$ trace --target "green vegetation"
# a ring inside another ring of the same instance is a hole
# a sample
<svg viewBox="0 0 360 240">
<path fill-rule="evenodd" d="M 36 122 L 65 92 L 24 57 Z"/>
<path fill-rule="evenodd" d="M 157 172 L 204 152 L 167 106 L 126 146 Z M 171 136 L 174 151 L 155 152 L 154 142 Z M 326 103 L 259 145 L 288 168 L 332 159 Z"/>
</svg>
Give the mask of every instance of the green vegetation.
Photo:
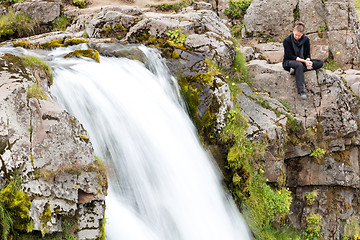
<svg viewBox="0 0 360 240">
<path fill-rule="evenodd" d="M 10 6 L 10 5 L 20 2 L 22 2 L 22 0 L 0 0 L 0 5 Z"/>
<path fill-rule="evenodd" d="M 72 4 L 80 8 L 85 8 L 85 7 L 87 3 L 87 1 L 85 0 L 73 0 L 72 2 L 74 3 Z"/>
<path fill-rule="evenodd" d="M 164 3 L 156 5 L 152 5 L 150 6 L 156 9 L 156 10 L 161 11 L 167 12 L 170 11 L 177 12 L 183 8 L 190 6 L 194 1 L 195 0 L 182 0 L 172 3 Z"/>
<path fill-rule="evenodd" d="M 18 231 L 24 231 L 31 232 L 33 226 L 29 214 L 29 210 L 31 206 L 31 202 L 29 196 L 20 190 L 21 184 L 21 179 L 18 175 L 14 175 L 5 187 L 1 189 L 0 194 L 0 238 L 3 240 L 12 239 L 8 237 Z"/>
<path fill-rule="evenodd" d="M 225 16 L 226 14 L 229 18 L 236 19 L 241 19 L 245 15 L 246 11 L 250 5 L 252 1 L 253 0 L 230 0 L 229 7 L 225 9 Z"/>
<path fill-rule="evenodd" d="M 0 40 L 5 40 L 18 37 L 24 37 L 29 36 L 34 33 L 35 21 L 34 21 L 24 13 L 15 13 L 14 11 L 10 10 L 9 12 L 4 15 L 0 16 Z"/>
<path fill-rule="evenodd" d="M 360 17 L 360 0 L 354 0 L 355 7 L 357 12 L 358 18 Z"/>
<path fill-rule="evenodd" d="M 66 16 L 63 15 L 57 18 L 53 21 L 53 27 L 55 31 L 65 31 L 67 26 L 69 23 L 69 21 Z"/>
<path fill-rule="evenodd" d="M 288 101 L 284 100 L 280 99 L 282 100 L 279 100 L 279 101 L 285 108 L 288 112 L 292 112 L 290 105 L 290 103 Z"/>
<path fill-rule="evenodd" d="M 286 127 L 287 132 L 290 134 L 295 133 L 301 130 L 302 129 L 300 123 L 294 118 L 289 114 L 286 114 L 287 118 Z"/>
<path fill-rule="evenodd" d="M 312 191 L 314 192 L 310 192 L 306 194 L 305 195 L 305 201 L 307 205 L 311 206 L 315 200 L 316 200 L 317 196 L 316 192 Z"/>
<path fill-rule="evenodd" d="M 168 31 L 167 35 L 169 40 L 174 42 L 178 44 L 181 43 L 183 44 L 184 43 L 186 39 L 186 35 L 181 33 L 181 32 L 180 28 L 178 28 L 174 30 L 168 30 Z"/>
<path fill-rule="evenodd" d="M 335 61 L 333 61 L 335 60 L 331 58 L 324 64 L 323 68 L 331 71 L 336 71 L 339 67 L 338 63 Z"/>
<path fill-rule="evenodd" d="M 76 45 L 84 43 L 89 43 L 89 41 L 85 39 L 77 38 L 71 38 L 73 39 L 69 39 L 64 42 L 64 45 L 65 47 L 70 46 Z"/>
<path fill-rule="evenodd" d="M 360 226 L 358 221 L 356 217 L 353 214 L 347 221 L 344 227 L 344 232 L 342 240 L 355 240 L 360 239 L 360 235 L 359 237 L 360 231 Z"/>
<path fill-rule="evenodd" d="M 42 44 L 35 43 L 31 43 L 27 41 L 25 41 L 13 42 L 14 47 L 21 47 L 29 49 L 38 49 L 36 48 L 45 49 L 50 49 L 58 47 L 71 46 L 89 42 L 88 40 L 79 38 L 75 38 L 69 39 L 63 38 L 61 39 L 57 39 L 53 40 L 50 42 L 40 43 Z"/>
<path fill-rule="evenodd" d="M 243 82 L 248 83 L 250 82 L 250 74 L 246 65 L 246 60 L 244 56 L 240 50 L 236 50 L 236 52 L 234 60 L 232 66 L 236 73 L 233 77 L 240 80 L 239 82 Z"/>
<path fill-rule="evenodd" d="M 47 64 L 41 59 L 35 56 L 26 55 L 21 57 L 23 65 L 28 68 L 35 72 L 40 71 L 44 72 L 48 78 L 48 85 L 51 86 L 53 82 L 53 76 L 52 72 L 51 67 Z M 40 82 L 41 81 L 39 77 L 39 84 Z"/>
<path fill-rule="evenodd" d="M 297 5 L 293 12 L 294 21 L 296 21 L 300 19 L 300 10 L 298 6 L 299 5 Z"/>
<path fill-rule="evenodd" d="M 306 217 L 306 225 L 305 229 L 304 238 L 308 240 L 319 240 L 321 236 L 321 225 L 322 217 L 318 214 L 311 213 L 310 215 Z"/>
<path fill-rule="evenodd" d="M 323 157 L 321 156 L 325 155 L 326 151 L 324 149 L 317 147 L 312 151 L 312 154 L 311 152 L 310 156 L 318 158 Z"/>
<path fill-rule="evenodd" d="M 72 52 L 71 52 L 64 56 L 64 58 L 77 57 L 83 57 L 90 58 L 98 62 L 99 64 L 100 60 L 100 56 L 98 51 L 94 49 L 88 49 L 86 50 L 76 50 Z"/>
<path fill-rule="evenodd" d="M 27 97 L 28 99 L 33 98 L 39 99 L 48 100 L 48 98 L 45 94 L 35 82 L 31 87 L 28 88 Z"/>
</svg>

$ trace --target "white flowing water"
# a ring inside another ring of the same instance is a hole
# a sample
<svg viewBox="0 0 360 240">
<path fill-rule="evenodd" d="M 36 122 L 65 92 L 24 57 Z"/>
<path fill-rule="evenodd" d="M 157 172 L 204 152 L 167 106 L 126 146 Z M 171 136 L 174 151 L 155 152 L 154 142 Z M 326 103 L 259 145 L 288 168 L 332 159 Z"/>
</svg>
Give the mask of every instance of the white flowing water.
<svg viewBox="0 0 360 240">
<path fill-rule="evenodd" d="M 176 80 L 170 76 L 163 62 L 155 51 L 140 47 L 147 57 L 146 67 L 142 62 L 125 58 L 101 57 L 101 63 L 83 59 L 63 59 L 65 49 L 55 51 L 51 53 L 51 63 L 54 69 L 54 84 L 50 90 L 57 100 L 62 105 L 82 123 L 87 130 L 97 156 L 104 160 L 109 169 L 109 192 L 107 197 L 106 220 L 106 239 L 117 240 L 245 240 L 250 239 L 246 226 L 229 196 L 225 193 L 221 185 L 221 176 L 212 159 L 203 149 L 198 139 L 196 131 L 188 117 L 179 96 Z"/>
</svg>

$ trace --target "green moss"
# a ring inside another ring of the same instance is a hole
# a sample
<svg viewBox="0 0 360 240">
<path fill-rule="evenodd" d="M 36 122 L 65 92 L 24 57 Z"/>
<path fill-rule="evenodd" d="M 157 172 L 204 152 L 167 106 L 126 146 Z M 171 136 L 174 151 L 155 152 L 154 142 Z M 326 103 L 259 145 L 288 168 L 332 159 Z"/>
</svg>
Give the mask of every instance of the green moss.
<svg viewBox="0 0 360 240">
<path fill-rule="evenodd" d="M 344 232 L 342 240 L 349 240 L 358 239 L 360 238 L 355 238 L 356 234 L 358 237 L 360 233 L 360 226 L 358 221 L 354 214 L 353 217 L 352 215 L 349 219 L 348 218 L 344 227 Z"/>
<path fill-rule="evenodd" d="M 186 37 L 186 35 L 181 32 L 180 28 L 178 28 L 174 30 L 168 30 L 167 35 L 168 39 L 173 42 L 178 44 L 183 43 L 181 44 L 185 43 Z"/>
<path fill-rule="evenodd" d="M 40 218 L 40 229 L 43 236 L 48 232 L 48 227 L 47 223 L 51 221 L 51 213 L 50 204 L 48 203 L 46 203 L 44 207 L 43 211 L 40 215 L 39 220 Z"/>
<path fill-rule="evenodd" d="M 96 240 L 106 240 L 105 228 L 106 220 L 105 218 L 101 220 L 100 225 L 101 226 L 100 229 L 100 237 Z"/>
<path fill-rule="evenodd" d="M 80 135 L 79 138 L 83 141 L 87 143 L 89 142 L 89 137 L 85 135 Z"/>
<path fill-rule="evenodd" d="M 174 50 L 172 54 L 172 58 L 176 59 L 180 57 L 179 53 L 175 50 Z"/>
<path fill-rule="evenodd" d="M 15 174 L 10 181 L 7 186 L 0 191 L 0 227 L 1 239 L 6 240 L 9 235 L 17 231 L 24 231 L 31 232 L 33 226 L 29 215 L 29 211 L 31 204 L 30 197 L 20 190 L 21 184 L 21 178 Z"/>
<path fill-rule="evenodd" d="M 51 49 L 59 47 L 63 47 L 64 46 L 63 42 L 64 44 L 64 39 L 57 39 L 53 40 L 51 42 L 47 42 L 39 44 L 37 46 L 42 49 Z"/>
<path fill-rule="evenodd" d="M 27 97 L 28 99 L 33 98 L 39 99 L 48 100 L 48 98 L 45 94 L 39 87 L 37 84 L 33 84 L 32 86 L 28 88 L 27 95 Z"/>
<path fill-rule="evenodd" d="M 85 57 L 93 59 L 98 62 L 100 62 L 100 56 L 98 51 L 94 49 L 89 49 L 85 50 L 76 50 L 72 52 L 71 52 L 64 56 L 64 58 L 75 57 Z"/>
<path fill-rule="evenodd" d="M 65 47 L 70 46 L 76 45 L 84 43 L 88 43 L 89 41 L 85 39 L 77 38 L 71 38 L 73 39 L 69 39 L 65 41 L 64 45 Z"/>
<path fill-rule="evenodd" d="M 351 151 L 349 150 L 344 150 L 346 151 L 333 152 L 331 153 L 331 157 L 333 157 L 335 161 L 339 164 L 346 164 L 350 166 L 351 166 L 350 159 L 350 155 Z"/>
</svg>

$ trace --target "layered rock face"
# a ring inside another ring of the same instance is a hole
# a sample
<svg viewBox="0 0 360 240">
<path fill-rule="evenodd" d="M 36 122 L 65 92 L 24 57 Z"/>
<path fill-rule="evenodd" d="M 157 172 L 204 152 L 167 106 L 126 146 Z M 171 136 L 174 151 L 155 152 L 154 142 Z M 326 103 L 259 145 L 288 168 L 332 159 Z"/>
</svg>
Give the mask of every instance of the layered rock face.
<svg viewBox="0 0 360 240">
<path fill-rule="evenodd" d="M 265 161 L 266 173 L 269 180 L 273 182 L 281 182 L 285 179 L 285 185 L 292 190 L 294 199 L 292 206 L 292 214 L 289 219 L 295 227 L 302 228 L 306 225 L 306 217 L 311 213 L 319 214 L 323 217 L 322 224 L 325 239 L 341 239 L 344 227 L 348 219 L 359 214 L 357 206 L 359 202 L 358 191 L 360 184 L 359 173 L 359 133 L 358 129 L 359 109 L 359 102 L 355 95 L 347 88 L 340 76 L 327 70 L 310 71 L 305 74 L 308 99 L 303 101 L 298 96 L 294 76 L 283 70 L 281 64 L 269 64 L 264 60 L 254 60 L 249 62 L 248 66 L 253 75 L 251 88 L 246 84 L 241 85 L 243 91 L 238 98 L 238 104 L 249 120 L 250 126 L 248 130 L 249 136 L 256 139 L 267 137 L 269 144 Z M 316 200 L 309 204 L 306 195 L 314 194 Z M 288 114 L 292 115 L 299 124 L 299 128 L 294 128 L 294 120 L 286 116 Z M 324 150 L 323 154 L 314 154 L 320 149 Z M 269 104 L 260 104 L 265 101 Z"/>
<path fill-rule="evenodd" d="M 105 167 L 95 158 L 93 149 L 86 132 L 77 120 L 50 100 L 46 100 L 34 98 L 29 92 L 35 83 L 40 84 L 39 80 L 46 81 L 46 76 L 40 72 L 35 73 L 21 66 L 18 57 L 7 55 L 9 57 L 0 57 L 0 151 L 0 179 L 5 179 L 17 172 L 22 178 L 22 190 L 30 197 L 32 204 L 29 212 L 33 226 L 33 231 L 39 231 L 43 234 L 49 234 L 63 231 L 66 225 L 77 226 L 74 232 L 79 239 L 97 239 L 100 235 L 101 222 L 104 218 L 105 205 L 104 203 L 107 186 Z"/>
<path fill-rule="evenodd" d="M 348 68 L 359 68 L 360 59 L 359 56 L 359 23 L 353 1 L 351 0 L 330 1 L 312 0 L 293 0 L 289 1 L 269 0 L 265 1 L 259 0 L 254 0 L 248 9 L 244 18 L 245 28 L 248 36 L 253 36 L 258 35 L 280 41 L 292 32 L 294 26 L 296 21 L 304 21 L 306 28 L 306 34 L 310 38 L 312 45 L 312 58 L 320 58 L 324 60 L 332 59 L 338 63 L 341 67 Z"/>
</svg>

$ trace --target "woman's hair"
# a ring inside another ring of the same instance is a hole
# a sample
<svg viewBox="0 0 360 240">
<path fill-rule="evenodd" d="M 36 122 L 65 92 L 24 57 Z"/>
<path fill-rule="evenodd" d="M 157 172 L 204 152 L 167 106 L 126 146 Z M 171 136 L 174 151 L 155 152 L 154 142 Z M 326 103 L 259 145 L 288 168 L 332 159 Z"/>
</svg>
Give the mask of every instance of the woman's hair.
<svg viewBox="0 0 360 240">
<path fill-rule="evenodd" d="M 305 24 L 302 22 L 297 22 L 294 28 L 295 31 L 302 33 L 304 33 L 305 29 Z"/>
</svg>

